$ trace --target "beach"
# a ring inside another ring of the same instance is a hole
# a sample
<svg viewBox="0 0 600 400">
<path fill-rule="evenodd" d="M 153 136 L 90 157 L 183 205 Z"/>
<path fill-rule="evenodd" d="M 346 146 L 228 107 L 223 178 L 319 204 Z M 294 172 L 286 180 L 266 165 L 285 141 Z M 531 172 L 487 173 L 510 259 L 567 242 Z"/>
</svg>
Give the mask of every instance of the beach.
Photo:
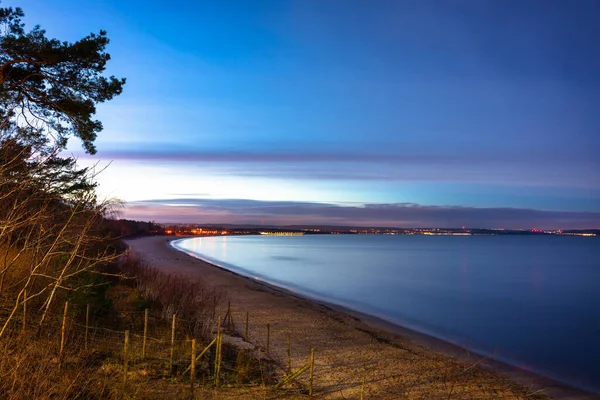
<svg viewBox="0 0 600 400">
<path fill-rule="evenodd" d="M 283 362 L 287 357 L 287 335 L 290 334 L 292 368 L 300 366 L 307 361 L 312 348 L 316 349 L 314 383 L 316 398 L 359 398 L 364 377 L 364 397 L 382 399 L 415 398 L 513 399 L 550 397 L 561 399 L 593 399 L 597 397 L 541 377 L 468 352 L 453 345 L 387 322 L 337 306 L 304 298 L 296 294 L 232 272 L 190 256 L 171 247 L 169 243 L 175 237 L 155 236 L 126 241 L 132 253 L 148 265 L 172 274 L 202 281 L 223 291 L 224 299 L 217 314 L 225 315 L 228 300 L 239 331 L 249 313 L 249 342 L 259 346 L 266 346 L 267 324 L 270 324 L 270 354 L 273 359 Z"/>
</svg>

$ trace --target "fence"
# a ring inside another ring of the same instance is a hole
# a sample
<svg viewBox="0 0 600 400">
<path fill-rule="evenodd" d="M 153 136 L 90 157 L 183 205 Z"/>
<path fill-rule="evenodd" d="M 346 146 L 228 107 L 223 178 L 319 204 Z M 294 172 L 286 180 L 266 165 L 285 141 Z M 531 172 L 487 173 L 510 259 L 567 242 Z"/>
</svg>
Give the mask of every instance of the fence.
<svg viewBox="0 0 600 400">
<path fill-rule="evenodd" d="M 149 370 L 154 377 L 164 378 L 185 384 L 177 388 L 193 394 L 198 387 L 227 389 L 233 383 L 251 384 L 235 387 L 243 390 L 254 386 L 277 398 L 281 390 L 288 390 L 295 399 L 298 395 L 344 397 L 349 395 L 362 399 L 370 393 L 381 393 L 383 383 L 386 395 L 392 391 L 400 398 L 537 398 L 539 390 L 530 387 L 519 391 L 500 382 L 496 387 L 497 378 L 486 372 L 474 374 L 479 362 L 468 364 L 394 344 L 391 351 L 398 352 L 394 364 L 394 375 L 382 375 L 379 371 L 381 361 L 390 359 L 377 353 L 377 360 L 366 358 L 363 364 L 358 356 L 347 359 L 333 359 L 330 354 L 336 349 L 328 349 L 324 343 L 319 351 L 306 351 L 311 347 L 306 339 L 297 339 L 297 345 L 304 344 L 305 354 L 292 359 L 293 337 L 289 332 L 276 329 L 277 324 L 252 324 L 252 311 L 237 308 L 234 313 L 231 303 L 215 311 L 216 318 L 207 317 L 208 335 L 194 338 L 190 333 L 191 321 L 163 313 L 155 313 L 148 309 L 127 309 L 113 308 L 119 313 L 105 316 L 95 314 L 89 305 L 57 304 L 41 334 L 35 322 L 40 317 L 32 303 L 21 303 L 18 313 L 12 320 L 9 332 L 0 342 L 4 347 L 13 337 L 23 339 L 14 341 L 13 348 L 27 342 L 32 335 L 43 335 L 48 349 L 41 357 L 56 358 L 59 368 L 73 368 L 76 353 L 85 355 L 100 351 L 108 362 L 114 378 L 132 389 L 143 383 L 141 373 Z M 0 367 L 0 377 L 12 367 L 14 356 L 5 357 L 4 372 Z M 0 320 L 6 316 L 0 309 Z M 47 371 L 54 369 L 53 361 Z M 38 342 L 32 341 L 34 347 L 38 347 Z M 368 352 L 374 356 L 369 344 Z M 353 347 L 352 352 L 361 351 Z"/>
<path fill-rule="evenodd" d="M 222 320 L 218 315 L 213 325 L 212 335 L 207 338 L 195 338 L 186 333 L 184 326 L 187 321 L 174 315 L 167 320 L 163 314 L 158 314 L 148 310 L 121 310 L 117 322 L 95 316 L 88 303 L 85 308 L 85 315 L 75 315 L 67 300 L 61 311 L 61 320 L 52 325 L 45 335 L 56 338 L 59 368 L 68 362 L 68 354 L 79 351 L 92 352 L 100 348 L 107 353 L 115 365 L 120 365 L 123 384 L 133 384 L 131 378 L 138 369 L 152 370 L 154 374 L 189 382 L 192 396 L 197 385 L 208 385 L 219 387 L 223 382 L 224 375 L 230 380 L 244 381 L 240 366 L 240 352 L 244 353 L 245 361 L 258 359 L 262 384 L 268 391 L 278 391 L 292 384 L 305 389 L 312 398 L 314 390 L 313 385 L 315 373 L 315 353 L 314 348 L 301 366 L 293 370 L 291 355 L 291 335 L 287 332 L 286 353 L 288 358 L 284 362 L 273 360 L 270 354 L 271 346 L 271 326 L 267 323 L 264 337 L 255 339 L 264 344 L 260 346 L 250 342 L 249 331 L 251 316 L 250 311 L 245 312 L 245 321 L 237 328 L 244 333 L 240 335 L 236 330 L 230 303 Z M 12 333 L 27 337 L 38 328 L 32 324 L 36 316 L 27 307 L 27 303 L 22 303 L 22 317 L 13 320 Z M 267 377 L 284 376 L 280 381 Z M 224 350 L 228 353 L 225 357 Z"/>
</svg>

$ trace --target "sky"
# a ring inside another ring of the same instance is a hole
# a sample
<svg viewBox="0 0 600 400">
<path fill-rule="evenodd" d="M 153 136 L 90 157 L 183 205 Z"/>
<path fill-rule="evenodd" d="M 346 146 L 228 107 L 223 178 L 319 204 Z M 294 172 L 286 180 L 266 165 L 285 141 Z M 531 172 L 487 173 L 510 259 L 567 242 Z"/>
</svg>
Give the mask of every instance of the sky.
<svg viewBox="0 0 600 400">
<path fill-rule="evenodd" d="M 120 198 L 127 203 L 122 217 L 163 222 L 266 224 L 310 224 L 543 229 L 600 228 L 600 3 L 594 0 L 412 1 L 301 0 L 137 1 L 2 0 L 2 6 L 22 6 L 29 27 L 39 23 L 51 37 L 72 41 L 104 28 L 111 40 L 108 50 L 112 57 L 106 73 L 128 78 L 122 95 L 97 109 L 105 130 L 97 138 L 98 155 L 86 156 L 77 140 L 71 140 L 68 150 L 83 165 L 104 169 L 98 178 L 101 196 Z"/>
</svg>

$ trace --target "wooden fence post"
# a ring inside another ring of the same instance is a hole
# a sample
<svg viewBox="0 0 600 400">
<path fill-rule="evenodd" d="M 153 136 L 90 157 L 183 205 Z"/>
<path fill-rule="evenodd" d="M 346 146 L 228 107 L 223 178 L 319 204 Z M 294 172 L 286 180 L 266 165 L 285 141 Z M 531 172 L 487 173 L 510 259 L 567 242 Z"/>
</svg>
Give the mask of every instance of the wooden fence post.
<svg viewBox="0 0 600 400">
<path fill-rule="evenodd" d="M 173 364 L 174 348 L 175 338 L 176 318 L 176 314 L 173 314 L 172 319 L 171 343 L 170 349 L 170 353 L 169 372 L 171 376 L 172 374 Z"/>
<path fill-rule="evenodd" d="M 363 400 L 364 396 L 365 381 L 365 377 L 363 376 L 361 385 L 360 400 Z"/>
<path fill-rule="evenodd" d="M 144 314 L 144 325 L 143 336 L 142 355 L 142 359 L 145 359 L 146 351 L 147 338 L 148 318 L 148 310 L 146 307 Z"/>
<path fill-rule="evenodd" d="M 215 338 L 206 346 L 196 358 L 196 361 L 199 361 L 202 357 L 202 356 L 208 352 L 213 345 L 216 345 L 217 339 L 218 338 Z M 187 366 L 189 367 L 185 369 L 181 375 L 182 376 L 186 374 L 190 369 L 190 366 Z"/>
<path fill-rule="evenodd" d="M 245 335 L 244 340 L 247 341 L 248 341 L 248 337 L 249 321 L 249 311 L 247 311 L 246 314 L 246 318 Z"/>
<path fill-rule="evenodd" d="M 218 365 L 218 369 L 217 369 L 219 380 L 220 378 L 220 373 L 222 361 L 222 353 L 223 335 L 221 331 L 219 334 L 219 352 Z"/>
<path fill-rule="evenodd" d="M 219 332 L 218 351 L 218 356 L 217 375 L 217 384 L 219 384 L 220 378 L 220 373 L 222 361 L 222 352 L 223 334 Z"/>
<path fill-rule="evenodd" d="M 124 375 L 123 377 L 123 381 L 126 385 L 127 381 L 128 367 L 128 355 L 129 335 L 129 330 L 125 330 L 124 341 L 123 362 L 123 371 Z"/>
<path fill-rule="evenodd" d="M 309 396 L 312 397 L 313 393 L 313 386 L 314 366 L 314 347 L 312 350 L 311 348 L 310 365 L 309 385 Z"/>
<path fill-rule="evenodd" d="M 195 376 L 196 356 L 196 339 L 192 339 L 191 363 L 190 368 L 191 368 L 190 375 L 191 388 L 192 398 L 194 398 L 194 384 Z"/>
<path fill-rule="evenodd" d="M 90 306 L 89 302 L 86 306 L 86 312 L 85 331 L 85 342 L 84 347 L 85 345 L 85 350 L 88 350 L 88 339 L 89 319 Z"/>
<path fill-rule="evenodd" d="M 218 320 L 217 335 L 217 339 L 215 351 L 215 385 L 218 386 L 219 384 L 220 363 L 221 361 L 221 319 L 219 316 Z"/>
<path fill-rule="evenodd" d="M 65 342 L 66 327 L 66 323 L 68 308 L 68 301 L 65 302 L 61 332 L 61 339 L 59 357 L 59 366 L 62 362 Z"/>
</svg>

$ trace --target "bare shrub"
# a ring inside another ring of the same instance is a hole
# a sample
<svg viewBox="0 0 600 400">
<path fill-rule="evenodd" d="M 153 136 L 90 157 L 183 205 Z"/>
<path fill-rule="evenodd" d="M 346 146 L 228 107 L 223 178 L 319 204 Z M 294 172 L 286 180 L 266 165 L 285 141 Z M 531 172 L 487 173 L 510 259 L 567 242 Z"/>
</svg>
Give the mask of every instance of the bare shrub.
<svg viewBox="0 0 600 400">
<path fill-rule="evenodd" d="M 172 275 L 146 265 L 133 255 L 129 255 L 121 264 L 122 272 L 131 278 L 136 288 L 152 305 L 157 306 L 163 319 L 169 321 L 175 313 L 179 322 L 185 326 L 187 332 L 192 336 L 205 338 L 210 336 L 212 330 L 215 325 L 215 309 L 221 304 L 223 297 L 223 291 L 210 287 L 200 280 L 189 280 L 182 277 Z"/>
</svg>

